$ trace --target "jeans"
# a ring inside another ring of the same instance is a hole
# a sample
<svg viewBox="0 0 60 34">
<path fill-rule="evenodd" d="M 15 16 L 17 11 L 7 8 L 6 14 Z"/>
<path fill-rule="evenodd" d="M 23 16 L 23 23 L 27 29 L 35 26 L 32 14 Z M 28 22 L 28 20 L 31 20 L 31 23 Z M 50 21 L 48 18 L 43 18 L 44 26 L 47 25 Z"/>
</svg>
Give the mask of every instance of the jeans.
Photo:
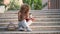
<svg viewBox="0 0 60 34">
<path fill-rule="evenodd" d="M 30 20 L 27 22 L 26 20 L 22 20 L 21 22 L 20 20 L 18 25 L 20 30 L 21 26 L 22 28 L 27 30 L 28 31 L 32 31 L 30 27 L 28 26 L 31 25 L 32 21 Z"/>
</svg>

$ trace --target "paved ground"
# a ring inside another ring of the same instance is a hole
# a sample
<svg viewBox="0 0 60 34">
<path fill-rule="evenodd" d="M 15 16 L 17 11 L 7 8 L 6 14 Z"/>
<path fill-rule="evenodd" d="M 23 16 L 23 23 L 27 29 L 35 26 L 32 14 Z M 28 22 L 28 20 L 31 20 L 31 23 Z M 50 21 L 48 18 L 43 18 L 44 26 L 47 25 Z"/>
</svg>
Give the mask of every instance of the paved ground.
<svg viewBox="0 0 60 34">
<path fill-rule="evenodd" d="M 26 34 L 27 33 L 27 34 L 30 33 L 30 34 L 40 34 L 41 33 L 42 34 L 42 33 L 44 34 L 44 33 L 47 33 L 48 34 L 49 33 L 49 34 L 60 34 L 60 10 L 42 10 L 41 12 L 40 10 L 33 10 L 31 12 L 35 18 L 36 20 L 30 26 L 32 28 L 33 31 L 32 32 L 8 31 L 8 32 L 7 31 L 5 32 L 5 31 L 1 31 L 0 33 L 3 33 L 4 34 L 4 33 L 10 33 L 11 34 L 11 32 L 14 34 L 14 33 L 16 34 L 16 33 L 20 33 L 20 34 L 23 33 L 24 34 L 25 33 Z M 18 19 L 17 19 L 18 17 L 17 17 L 17 11 L 8 11 L 8 12 L 6 12 L 4 14 L 0 14 L 0 28 L 3 28 L 6 27 L 11 22 L 14 23 L 16 25 L 18 24 Z M 3 32 L 4 32 L 4 33 Z"/>
</svg>

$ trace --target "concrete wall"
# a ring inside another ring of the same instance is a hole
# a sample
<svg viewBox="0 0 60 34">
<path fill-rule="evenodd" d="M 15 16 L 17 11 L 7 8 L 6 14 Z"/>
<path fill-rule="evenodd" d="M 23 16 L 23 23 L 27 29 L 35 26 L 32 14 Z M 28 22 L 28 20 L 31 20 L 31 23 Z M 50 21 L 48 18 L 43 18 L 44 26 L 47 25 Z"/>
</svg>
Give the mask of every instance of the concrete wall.
<svg viewBox="0 0 60 34">
<path fill-rule="evenodd" d="M 5 6 L 0 6 L 0 13 L 4 13 L 5 10 Z"/>
<path fill-rule="evenodd" d="M 49 1 L 50 3 L 49 9 L 60 9 L 60 0 L 51 0 Z"/>
<path fill-rule="evenodd" d="M 44 4 L 49 1 L 47 0 L 42 0 L 42 4 Z M 42 9 L 43 10 L 48 10 L 48 5 Z"/>
<path fill-rule="evenodd" d="M 46 3 L 47 2 L 49 1 L 47 0 L 42 0 L 42 4 Z"/>
</svg>

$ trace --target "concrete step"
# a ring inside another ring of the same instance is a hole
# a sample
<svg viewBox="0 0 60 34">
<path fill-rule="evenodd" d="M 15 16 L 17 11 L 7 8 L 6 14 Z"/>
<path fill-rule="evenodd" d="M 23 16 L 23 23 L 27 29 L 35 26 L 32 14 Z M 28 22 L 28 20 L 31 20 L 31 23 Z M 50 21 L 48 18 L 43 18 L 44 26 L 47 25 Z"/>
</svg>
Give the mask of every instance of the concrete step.
<svg viewBox="0 0 60 34">
<path fill-rule="evenodd" d="M 53 14 L 48 14 L 50 13 L 46 14 L 42 14 L 38 13 L 37 14 L 33 14 L 34 18 L 35 16 L 39 16 L 42 17 L 40 16 L 47 17 L 51 17 L 49 16 L 54 17 L 56 17 L 54 16 L 60 17 L 60 13 L 55 14 L 57 13 Z M 4 16 L 5 17 L 9 16 L 14 17 L 12 16 L 17 16 L 17 14 L 12 13 L 14 14 L 8 14 L 10 13 L 6 14 L 0 15 L 2 18 Z"/>
<path fill-rule="evenodd" d="M 47 20 L 59 20 L 60 18 L 46 18 L 42 17 L 40 18 L 34 18 L 37 20 L 44 20 L 42 19 Z M 19 18 L 7 17 L 2 18 L 4 17 L 0 17 L 0 20 L 7 19 L 5 20 L 13 19 L 17 19 Z"/>
<path fill-rule="evenodd" d="M 34 21 L 33 22 L 37 23 L 35 22 L 42 23 L 59 23 L 60 21 L 60 19 L 55 19 L 57 20 L 53 19 L 49 20 L 51 19 L 37 19 Z M 9 22 L 15 22 L 19 20 L 17 19 L 0 19 L 0 23 Z"/>
<path fill-rule="evenodd" d="M 60 26 L 30 26 L 33 31 L 60 31 Z M 5 28 L 7 28 L 5 25 L 4 27 L 0 27 L 0 31 L 6 31 L 8 30 Z M 6 30 L 4 30 L 2 29 L 6 29 Z"/>
<path fill-rule="evenodd" d="M 32 13 L 32 15 L 60 15 L 60 13 Z M 19 14 L 11 13 L 13 14 L 9 13 L 4 13 L 0 15 L 17 15 Z"/>
<path fill-rule="evenodd" d="M 47 22 L 49 23 L 32 23 L 31 26 L 54 26 L 59 25 L 60 27 L 60 22 L 58 23 L 51 23 Z M 10 22 L 4 22 L 5 23 L 0 23 L 0 27 L 2 25 L 8 25 Z M 11 22 L 12 23 L 16 25 L 19 23 L 17 22 Z"/>
<path fill-rule="evenodd" d="M 56 25 L 60 26 L 60 23 L 32 23 L 31 26 L 58 26 Z"/>
<path fill-rule="evenodd" d="M 37 15 L 32 16 L 35 18 L 60 18 L 60 15 L 39 15 L 41 16 Z M 12 16 L 6 15 L 8 16 L 0 16 L 0 18 L 18 18 L 18 16 Z"/>
<path fill-rule="evenodd" d="M 60 10 L 55 10 L 57 9 L 53 10 L 52 9 L 50 10 L 31 10 L 29 11 L 33 13 L 34 12 L 60 12 Z M 20 10 L 11 10 L 6 12 L 4 13 L 16 13 Z"/>
<path fill-rule="evenodd" d="M 37 18 L 39 17 L 33 17 L 37 20 L 44 20 L 42 19 L 47 20 L 56 20 L 54 19 L 59 20 L 60 18 L 53 18 L 45 17 L 41 17 Z M 10 16 L 12 17 L 0 17 L 0 21 L 2 19 L 18 19 L 18 17 L 14 17 Z"/>
<path fill-rule="evenodd" d="M 33 17 L 38 18 L 60 18 L 60 15 L 39 15 L 41 16 L 37 15 L 33 15 Z"/>
<path fill-rule="evenodd" d="M 39 18 L 37 17 L 42 18 L 40 17 L 49 18 L 60 18 L 60 15 L 33 15 L 33 17 L 35 17 Z M 19 17 L 16 15 L 7 15 L 5 16 L 0 16 L 3 17 Z"/>
<path fill-rule="evenodd" d="M 31 23 L 37 23 L 44 24 L 48 24 L 52 23 L 52 24 L 56 23 L 60 23 L 60 21 L 52 21 L 54 22 L 50 21 L 46 22 L 48 21 L 34 21 Z M 5 21 L 0 21 L 0 23 L 8 23 L 12 22 L 13 23 L 17 23 L 19 21 L 17 20 L 8 21 L 6 20 L 7 21 L 3 20 Z"/>
<path fill-rule="evenodd" d="M 54 22 L 58 21 L 56 22 L 60 21 L 60 18 L 35 18 L 35 21 L 39 22 L 37 21 L 49 22 L 50 21 Z M 9 19 L 2 19 L 4 18 L 0 19 L 0 21 L 18 21 L 18 19 L 11 19 L 7 18 Z"/>
<path fill-rule="evenodd" d="M 37 23 L 35 22 L 42 23 L 51 23 L 49 22 L 54 23 L 59 23 L 60 21 L 60 19 L 55 19 L 57 20 L 53 19 L 49 20 L 51 19 L 37 19 L 33 22 Z M 9 22 L 15 22 L 19 20 L 17 19 L 0 19 L 0 23 Z"/>
<path fill-rule="evenodd" d="M 60 10 L 32 10 L 29 12 L 34 13 L 60 13 Z M 13 13 L 17 14 L 18 12 L 19 11 L 15 11 L 11 10 L 12 11 L 8 11 L 4 13 L 8 13 L 11 14 L 9 13 L 13 14 Z"/>
<path fill-rule="evenodd" d="M 20 31 L 2 31 L 4 32 L 0 32 L 0 34 L 60 34 L 60 31 L 36 31 L 28 32 L 22 31 L 24 32 Z"/>
<path fill-rule="evenodd" d="M 35 10 L 33 11 L 33 10 L 29 12 L 31 13 L 35 13 L 33 12 L 38 13 L 60 13 L 60 10 Z M 17 13 L 19 12 L 14 12 Z M 10 11 L 9 13 L 11 13 Z"/>
<path fill-rule="evenodd" d="M 57 9 L 54 10 L 50 9 L 52 10 L 48 9 L 50 10 L 30 10 L 30 12 L 60 12 L 60 10 L 55 10 Z M 9 10 L 11 11 L 7 11 L 4 13 L 16 13 L 20 10 Z"/>
<path fill-rule="evenodd" d="M 59 13 L 59 11 L 55 12 L 57 11 L 52 12 L 54 11 L 45 11 L 41 10 L 43 11 L 40 10 L 38 11 L 30 11 L 30 13 Z M 15 11 L 16 12 L 12 11 L 9 11 L 4 13 L 5 14 L 17 14 L 19 12 Z M 1 14 L 3 14 L 2 12 Z"/>
<path fill-rule="evenodd" d="M 34 28 L 33 26 L 31 27 L 33 31 L 60 31 L 60 26 L 35 26 Z M 33 27 L 33 28 L 32 27 Z"/>
<path fill-rule="evenodd" d="M 55 17 L 53 16 L 57 17 L 60 17 L 60 14 L 34 14 L 33 17 Z M 17 15 L 13 14 L 7 14 L 5 15 L 0 15 L 0 17 L 9 17 L 7 16 L 11 17 L 9 16 L 13 17 L 17 17 L 19 15 L 15 14 Z"/>
</svg>

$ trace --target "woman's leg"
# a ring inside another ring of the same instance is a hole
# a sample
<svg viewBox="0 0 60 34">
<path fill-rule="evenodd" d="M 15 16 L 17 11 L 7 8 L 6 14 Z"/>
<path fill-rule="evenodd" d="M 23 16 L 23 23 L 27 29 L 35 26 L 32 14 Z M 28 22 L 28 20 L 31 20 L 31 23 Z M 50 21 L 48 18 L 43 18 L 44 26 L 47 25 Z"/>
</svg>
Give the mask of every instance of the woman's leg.
<svg viewBox="0 0 60 34">
<path fill-rule="evenodd" d="M 29 25 L 33 24 L 32 23 L 32 20 L 30 20 L 26 23 Z"/>
<path fill-rule="evenodd" d="M 23 31 L 24 30 L 22 25 L 22 21 L 19 21 L 18 26 L 18 30 Z"/>
<path fill-rule="evenodd" d="M 28 31 L 32 31 L 30 27 L 28 26 L 32 23 L 30 23 L 31 21 L 26 22 L 26 20 L 23 20 L 22 22 L 22 26 Z"/>
<path fill-rule="evenodd" d="M 30 20 L 26 23 L 28 24 L 28 28 L 27 29 L 26 27 L 27 31 L 32 31 L 32 28 L 31 30 L 30 26 L 32 23 L 32 21 Z"/>
</svg>

